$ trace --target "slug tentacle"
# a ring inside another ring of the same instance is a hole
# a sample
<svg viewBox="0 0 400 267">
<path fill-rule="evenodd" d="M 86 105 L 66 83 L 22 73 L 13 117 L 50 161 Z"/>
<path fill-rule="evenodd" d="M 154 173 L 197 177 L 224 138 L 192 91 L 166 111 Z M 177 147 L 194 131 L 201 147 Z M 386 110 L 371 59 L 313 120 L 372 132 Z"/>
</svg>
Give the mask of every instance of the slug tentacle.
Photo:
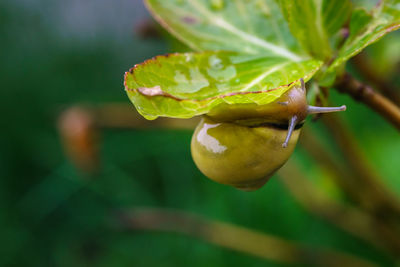
<svg viewBox="0 0 400 267">
<path fill-rule="evenodd" d="M 307 108 L 307 114 L 311 114 L 326 113 L 334 112 L 345 111 L 347 106 L 343 105 L 339 107 L 322 107 L 310 106 L 310 104 Z"/>
<path fill-rule="evenodd" d="M 298 118 L 295 114 L 294 116 L 292 116 L 289 122 L 288 131 L 286 138 L 283 144 L 282 145 L 283 148 L 285 148 L 287 147 L 294 130 L 298 122 Z"/>
</svg>

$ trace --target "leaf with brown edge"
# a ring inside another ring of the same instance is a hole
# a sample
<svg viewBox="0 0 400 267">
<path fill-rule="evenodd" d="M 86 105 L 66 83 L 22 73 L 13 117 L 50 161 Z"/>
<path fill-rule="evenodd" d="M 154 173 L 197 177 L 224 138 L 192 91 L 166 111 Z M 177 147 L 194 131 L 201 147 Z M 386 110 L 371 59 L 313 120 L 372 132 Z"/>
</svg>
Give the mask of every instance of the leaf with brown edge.
<svg viewBox="0 0 400 267">
<path fill-rule="evenodd" d="M 160 116 L 180 118 L 187 118 L 207 113 L 219 105 L 224 103 L 230 105 L 243 104 L 247 103 L 261 105 L 271 103 L 279 97 L 302 78 L 306 80 L 310 79 L 320 67 L 322 63 L 316 60 L 306 60 L 298 62 L 294 62 L 283 57 L 268 57 L 244 55 L 236 52 L 216 51 L 214 52 L 172 54 L 156 57 L 137 65 L 125 74 L 125 89 L 130 99 L 140 114 L 149 119 L 154 119 Z"/>
</svg>

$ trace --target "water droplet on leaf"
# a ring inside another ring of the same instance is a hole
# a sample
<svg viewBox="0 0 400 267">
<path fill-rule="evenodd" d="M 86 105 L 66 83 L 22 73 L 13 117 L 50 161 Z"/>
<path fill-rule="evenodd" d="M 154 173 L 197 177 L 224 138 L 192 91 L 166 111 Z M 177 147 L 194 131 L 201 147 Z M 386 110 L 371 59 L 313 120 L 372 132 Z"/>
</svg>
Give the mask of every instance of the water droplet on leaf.
<svg viewBox="0 0 400 267">
<path fill-rule="evenodd" d="M 222 60 L 216 56 L 214 55 L 209 58 L 209 63 L 212 68 L 217 69 L 221 69 L 223 67 Z"/>
<path fill-rule="evenodd" d="M 193 54 L 189 53 L 186 53 L 185 56 L 186 62 L 189 63 L 194 61 L 194 59 Z"/>
</svg>

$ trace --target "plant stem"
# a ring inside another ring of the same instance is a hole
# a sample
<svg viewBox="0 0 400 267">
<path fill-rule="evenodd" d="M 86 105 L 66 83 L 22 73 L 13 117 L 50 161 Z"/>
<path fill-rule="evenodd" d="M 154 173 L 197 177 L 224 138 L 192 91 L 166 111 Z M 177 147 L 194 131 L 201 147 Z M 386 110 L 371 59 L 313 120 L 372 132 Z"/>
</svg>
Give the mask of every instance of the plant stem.
<svg viewBox="0 0 400 267">
<path fill-rule="evenodd" d="M 362 83 L 350 75 L 351 74 L 346 73 L 337 83 L 334 87 L 340 92 L 345 93 L 350 95 L 356 100 L 362 102 L 383 117 L 399 130 L 400 130 L 400 108 L 388 99 L 382 95 L 374 91 L 371 87 L 367 85 Z"/>
<path fill-rule="evenodd" d="M 205 219 L 199 216 L 177 211 L 163 209 L 145 208 L 143 209 L 136 209 L 128 213 L 124 213 L 121 217 L 124 226 L 129 229 L 140 230 L 153 230 L 179 233 L 195 237 L 220 246 L 268 260 L 291 264 L 295 263 L 299 264 L 318 266 L 376 266 L 372 263 L 348 254 L 336 252 L 329 250 L 315 249 L 303 246 L 274 236 L 231 224 Z"/>
<path fill-rule="evenodd" d="M 293 159 L 290 159 L 278 172 L 279 177 L 295 199 L 305 208 L 310 212 L 330 221 L 346 231 L 361 239 L 370 243 L 381 249 L 385 247 L 380 237 L 374 229 L 375 224 L 374 219 L 367 213 L 348 204 L 346 205 L 326 195 L 304 176 L 299 168 Z"/>
<path fill-rule="evenodd" d="M 323 167 L 335 175 L 331 176 L 334 180 L 334 181 L 344 192 L 349 198 L 361 206 L 365 208 L 370 209 L 371 204 L 369 203 L 375 201 L 374 198 L 369 195 L 364 193 L 363 183 L 359 184 L 354 178 L 350 171 L 347 169 L 334 158 L 327 148 L 326 148 L 320 143 L 315 135 L 308 129 L 304 129 L 303 133 L 301 137 L 300 142 L 301 146 L 306 150 L 309 155 L 315 159 L 321 167 Z"/>
<path fill-rule="evenodd" d="M 374 69 L 367 57 L 366 58 L 365 52 L 363 52 L 353 57 L 351 61 L 363 77 L 365 79 L 375 86 L 375 88 L 398 105 L 400 104 L 400 95 L 394 90 L 393 85 L 389 84 L 387 80 L 382 78 Z"/>
<path fill-rule="evenodd" d="M 373 196 L 373 202 L 370 201 L 370 207 L 375 214 L 380 214 L 384 213 L 391 214 L 396 220 L 400 220 L 400 202 L 384 184 L 376 171 L 369 164 L 363 153 L 357 144 L 354 136 L 352 136 L 350 132 L 338 116 L 332 115 L 330 116 L 323 116 L 322 120 L 342 152 L 349 170 L 353 173 L 352 178 L 357 185 L 358 190 L 362 191 L 364 195 Z"/>
<path fill-rule="evenodd" d="M 149 121 L 140 116 L 130 104 L 116 104 L 103 104 L 95 106 L 85 106 L 79 105 L 73 106 L 67 109 L 59 116 L 58 125 L 60 135 L 66 154 L 74 165 L 85 173 L 96 173 L 100 164 L 100 158 L 98 154 L 100 149 L 101 141 L 100 143 L 101 130 L 108 129 L 167 129 L 190 130 L 195 128 L 200 118 L 195 118 L 183 120 L 168 118 L 159 118 L 153 121 Z"/>
<path fill-rule="evenodd" d="M 399 221 L 397 208 L 397 201 L 390 197 L 391 195 L 386 188 L 374 179 L 370 181 L 371 177 L 367 173 L 366 177 L 361 176 L 354 170 L 352 165 L 348 165 L 348 168 L 344 168 L 344 166 L 335 160 L 335 158 L 330 154 L 328 149 L 324 148 L 314 135 L 305 129 L 300 140 L 301 144 L 306 150 L 320 165 L 328 170 L 333 174 L 332 177 L 338 186 L 343 190 L 346 195 L 364 210 L 370 213 L 373 222 L 371 231 L 375 231 L 378 238 L 380 238 L 390 252 L 397 256 L 400 250 L 400 242 L 398 224 Z M 353 155 L 355 160 L 360 160 L 357 155 L 359 153 L 351 154 L 345 153 L 345 161 Z M 339 146 L 343 145 L 342 141 L 338 140 Z M 324 116 L 325 117 L 331 117 L 334 115 Z"/>
</svg>

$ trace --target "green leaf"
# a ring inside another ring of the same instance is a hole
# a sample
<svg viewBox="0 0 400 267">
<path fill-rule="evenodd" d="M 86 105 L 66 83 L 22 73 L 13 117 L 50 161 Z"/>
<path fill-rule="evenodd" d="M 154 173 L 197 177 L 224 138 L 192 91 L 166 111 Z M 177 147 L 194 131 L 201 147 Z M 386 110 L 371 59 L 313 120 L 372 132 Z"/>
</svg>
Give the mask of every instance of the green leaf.
<svg viewBox="0 0 400 267">
<path fill-rule="evenodd" d="M 388 0 L 386 1 L 382 1 L 381 4 L 374 9 L 370 13 L 363 9 L 357 9 L 353 12 L 350 24 L 350 33 L 348 38 L 343 46 L 340 50 L 338 56 L 329 68 L 328 71 L 332 71 L 353 56 L 361 52 L 364 48 L 378 40 L 388 33 L 398 29 L 400 26 L 400 0 Z"/>
<path fill-rule="evenodd" d="M 217 106 L 224 103 L 231 104 L 255 104 L 262 105 L 270 103 L 278 98 L 301 78 L 308 80 L 320 67 L 322 63 L 316 60 L 306 60 L 299 62 L 294 62 L 284 57 L 258 56 L 245 55 L 240 53 L 219 51 L 215 52 L 173 54 L 153 58 L 137 65 L 125 74 L 125 88 L 130 99 L 141 114 L 148 119 L 154 119 L 160 116 L 187 118 L 207 113 Z"/>
<path fill-rule="evenodd" d="M 376 0 L 352 0 L 354 6 L 358 8 L 359 7 L 361 7 L 367 10 L 371 10 L 372 9 L 376 6 L 377 2 Z"/>
<path fill-rule="evenodd" d="M 196 51 L 221 50 L 235 51 L 250 54 L 260 54 L 264 56 L 281 56 L 293 61 L 300 61 L 308 57 L 293 37 L 283 16 L 282 12 L 277 3 L 273 0 L 180 0 L 146 0 L 147 5 L 151 12 L 158 22 L 179 39 Z"/>
<path fill-rule="evenodd" d="M 279 0 L 280 5 L 289 24 L 290 29 L 292 33 L 307 52 L 308 52 L 315 58 L 327 60 L 332 57 L 333 51 L 330 42 L 331 37 L 341 28 L 351 15 L 352 5 L 350 1 L 346 0 L 304 0 L 300 1 L 286 0 Z"/>
</svg>

